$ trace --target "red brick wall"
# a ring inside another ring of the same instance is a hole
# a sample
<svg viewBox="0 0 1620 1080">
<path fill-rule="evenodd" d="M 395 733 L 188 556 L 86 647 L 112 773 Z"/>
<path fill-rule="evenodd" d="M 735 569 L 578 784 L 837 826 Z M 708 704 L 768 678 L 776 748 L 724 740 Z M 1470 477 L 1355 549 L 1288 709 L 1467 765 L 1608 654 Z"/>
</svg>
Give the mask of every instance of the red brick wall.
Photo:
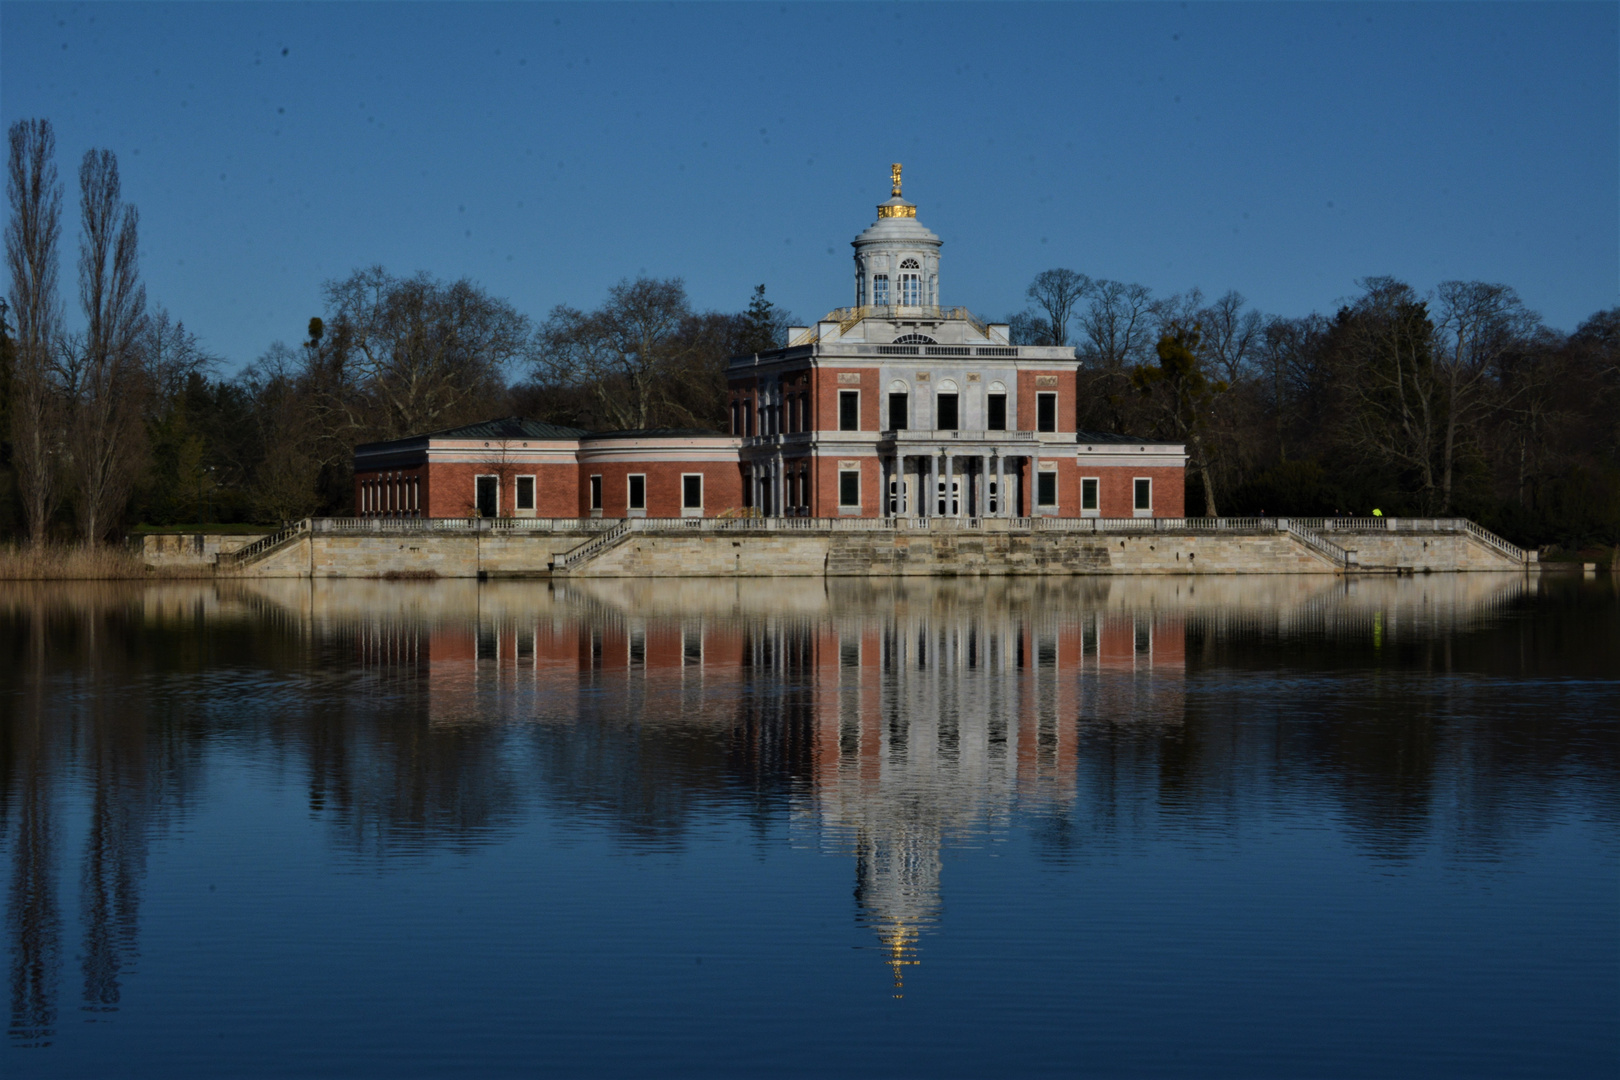
<svg viewBox="0 0 1620 1080">
<path fill-rule="evenodd" d="M 810 516 L 821 517 L 840 517 L 838 484 L 839 458 L 818 457 L 813 460 L 813 499 Z M 867 457 L 852 455 L 847 460 L 859 460 L 861 476 L 861 512 L 860 517 L 882 517 L 880 462 L 875 456 Z"/>
<path fill-rule="evenodd" d="M 1076 373 L 1072 369 L 1067 371 L 1019 371 L 1017 377 L 1017 430 L 1036 430 L 1038 414 L 1037 394 L 1057 392 L 1056 430 L 1060 432 L 1076 432 L 1077 401 L 1076 394 Z M 1039 377 L 1056 376 L 1057 385 L 1037 385 Z"/>
<path fill-rule="evenodd" d="M 589 477 L 600 474 L 603 481 L 603 503 L 601 514 L 605 517 L 628 517 L 628 477 L 632 474 L 646 475 L 646 517 L 681 517 L 681 478 L 683 474 L 700 473 L 704 476 L 704 516 L 713 517 L 726 510 L 742 507 L 742 483 L 740 467 L 735 460 L 696 462 L 642 461 L 585 462 L 580 465 L 577 503 L 571 513 L 576 516 L 589 516 Z"/>
<path fill-rule="evenodd" d="M 860 431 L 877 431 L 880 427 L 880 388 L 878 384 L 879 373 L 875 370 L 822 368 L 815 371 L 813 379 L 812 404 L 813 410 L 812 429 L 818 431 L 839 431 L 838 394 L 840 390 L 860 390 Z M 859 376 L 860 383 L 839 383 L 839 374 Z"/>
<path fill-rule="evenodd" d="M 571 464 L 504 464 L 498 467 L 485 463 L 433 463 L 428 466 L 429 480 L 424 496 L 425 517 L 470 517 L 476 513 L 475 477 L 479 475 L 501 475 L 500 516 L 512 516 L 515 512 L 516 499 L 515 482 L 518 476 L 534 475 L 536 479 L 536 517 L 573 517 L 579 515 L 577 493 L 577 467 Z"/>
<path fill-rule="evenodd" d="M 733 404 L 739 406 L 741 411 L 737 415 L 738 429 L 731 434 L 740 435 L 759 434 L 757 415 L 757 394 L 758 380 L 752 377 L 733 379 L 730 384 L 730 391 L 728 405 L 728 423 Z M 748 427 L 750 414 L 754 416 L 753 427 Z"/>
<path fill-rule="evenodd" d="M 1064 516 L 1079 516 L 1079 480 L 1083 477 L 1097 477 L 1099 481 L 1099 513 L 1101 517 L 1126 518 L 1134 516 L 1133 482 L 1138 476 L 1153 480 L 1153 517 L 1184 517 L 1184 469 L 1176 467 L 1135 467 L 1119 466 L 1099 467 L 1082 463 L 1073 469 L 1072 487 L 1074 512 Z"/>
</svg>

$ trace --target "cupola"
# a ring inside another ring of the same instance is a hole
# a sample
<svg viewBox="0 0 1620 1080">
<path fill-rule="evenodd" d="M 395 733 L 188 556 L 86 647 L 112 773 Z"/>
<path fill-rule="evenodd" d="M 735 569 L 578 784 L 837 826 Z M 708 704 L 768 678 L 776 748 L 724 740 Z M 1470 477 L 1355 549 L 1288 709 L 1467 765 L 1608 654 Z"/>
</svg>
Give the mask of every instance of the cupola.
<svg viewBox="0 0 1620 1080">
<path fill-rule="evenodd" d="M 901 180 L 902 166 L 896 162 L 891 168 L 892 189 L 890 198 L 877 206 L 877 220 L 853 241 L 855 264 L 857 306 L 920 308 L 939 306 L 938 274 L 940 238 L 916 220 L 916 205 L 903 198 Z"/>
</svg>

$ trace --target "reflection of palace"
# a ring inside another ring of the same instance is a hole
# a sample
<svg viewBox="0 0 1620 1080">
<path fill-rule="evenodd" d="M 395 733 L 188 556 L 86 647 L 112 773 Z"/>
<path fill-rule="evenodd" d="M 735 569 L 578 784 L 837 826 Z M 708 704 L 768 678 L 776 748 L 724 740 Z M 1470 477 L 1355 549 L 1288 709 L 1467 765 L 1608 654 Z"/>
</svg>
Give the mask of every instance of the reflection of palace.
<svg viewBox="0 0 1620 1080">
<path fill-rule="evenodd" d="M 856 915 L 882 942 L 899 982 L 942 907 L 941 849 L 1033 818 L 1064 819 L 1063 843 L 1079 845 L 1178 814 L 1192 832 L 1241 824 L 1232 791 L 1246 770 L 1317 787 L 1368 851 L 1399 851 L 1449 823 L 1484 845 L 1506 824 L 1492 806 L 1507 784 L 1566 778 L 1569 748 L 1605 744 L 1611 719 L 1551 705 L 1524 707 L 1537 726 L 1534 740 L 1509 725 L 1446 725 L 1443 710 L 1378 708 L 1376 717 L 1341 706 L 1331 679 L 1290 688 L 1321 712 L 1312 725 L 1232 724 L 1227 696 L 1186 692 L 1189 657 L 1203 676 L 1290 664 L 1313 672 L 1344 664 L 1531 678 L 1568 671 L 1569 639 L 1499 615 L 1555 584 L 1510 574 L 1327 581 L 1313 578 L 603 581 L 572 584 L 270 580 L 232 583 L 14 585 L 0 596 L 0 652 L 12 659 L 0 705 L 0 820 L 9 877 L 5 905 L 13 1044 L 48 1042 L 59 1023 L 58 984 L 72 966 L 82 1008 L 119 1008 L 136 937 L 150 840 L 198 805 L 213 749 L 274 755 L 278 771 L 307 784 L 309 810 L 349 856 L 379 860 L 431 846 L 499 843 L 542 798 L 553 813 L 592 817 L 628 843 L 679 837 L 696 805 L 731 801 L 783 816 L 854 858 Z M 222 710 L 214 671 L 229 671 L 240 693 Z"/>
<path fill-rule="evenodd" d="M 998 828 L 1019 808 L 1073 800 L 1081 717 L 1126 724 L 1180 721 L 1186 633 L 1179 613 L 1063 606 L 1042 609 L 968 606 L 925 591 L 877 615 L 784 611 L 775 615 L 687 617 L 613 606 L 599 594 L 575 589 L 544 610 L 494 604 L 476 620 L 407 629 L 405 641 L 382 620 L 359 643 L 365 662 L 385 671 L 403 664 L 426 676 L 435 722 L 454 725 L 520 717 L 532 703 L 541 718 L 579 716 L 581 694 L 605 700 L 607 710 L 737 730 L 751 741 L 760 768 L 787 768 L 803 786 L 801 808 L 834 844 L 855 854 L 857 914 L 883 941 L 899 991 L 918 936 L 939 914 L 942 844 Z"/>
</svg>

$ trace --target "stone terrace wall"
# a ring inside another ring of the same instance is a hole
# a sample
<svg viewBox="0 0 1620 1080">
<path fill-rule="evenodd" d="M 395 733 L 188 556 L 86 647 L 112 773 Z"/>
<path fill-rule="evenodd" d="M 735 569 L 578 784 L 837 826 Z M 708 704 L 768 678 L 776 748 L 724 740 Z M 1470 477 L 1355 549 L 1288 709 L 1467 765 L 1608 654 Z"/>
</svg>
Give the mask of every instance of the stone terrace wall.
<svg viewBox="0 0 1620 1080">
<path fill-rule="evenodd" d="M 637 534 L 577 570 L 574 577 L 803 576 L 999 576 L 1033 574 L 1140 574 L 1335 573 L 1336 565 L 1282 533 L 1210 536 L 1111 536 L 1052 533 L 942 532 L 936 533 L 854 532 L 829 534 L 700 535 L 676 536 Z"/>
<path fill-rule="evenodd" d="M 1332 574 L 1343 570 L 1339 564 L 1283 532 L 1153 533 L 902 529 L 877 531 L 809 531 L 635 532 L 574 569 L 570 578 L 992 576 L 1096 574 Z M 366 535 L 317 534 L 301 536 L 241 571 L 243 577 L 371 578 L 409 576 L 453 578 L 548 576 L 555 558 L 598 533 L 401 532 Z M 1523 570 L 1522 566 L 1463 533 L 1337 533 L 1332 541 L 1357 553 L 1362 571 Z"/>
<path fill-rule="evenodd" d="M 149 566 L 201 568 L 211 566 L 219 553 L 234 551 L 258 539 L 259 535 L 247 534 L 186 533 L 182 534 L 144 534 L 130 539 L 130 550 Z"/>
</svg>

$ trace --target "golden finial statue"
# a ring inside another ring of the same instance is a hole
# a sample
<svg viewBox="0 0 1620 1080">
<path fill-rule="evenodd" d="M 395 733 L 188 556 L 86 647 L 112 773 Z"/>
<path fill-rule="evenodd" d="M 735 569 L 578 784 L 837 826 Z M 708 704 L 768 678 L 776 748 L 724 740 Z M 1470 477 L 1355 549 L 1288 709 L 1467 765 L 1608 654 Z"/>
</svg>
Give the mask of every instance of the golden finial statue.
<svg viewBox="0 0 1620 1080">
<path fill-rule="evenodd" d="M 901 175 L 902 165 L 895 162 L 891 167 L 892 191 L 890 200 L 879 205 L 877 209 L 879 218 L 915 218 L 916 208 L 902 199 Z"/>
</svg>

